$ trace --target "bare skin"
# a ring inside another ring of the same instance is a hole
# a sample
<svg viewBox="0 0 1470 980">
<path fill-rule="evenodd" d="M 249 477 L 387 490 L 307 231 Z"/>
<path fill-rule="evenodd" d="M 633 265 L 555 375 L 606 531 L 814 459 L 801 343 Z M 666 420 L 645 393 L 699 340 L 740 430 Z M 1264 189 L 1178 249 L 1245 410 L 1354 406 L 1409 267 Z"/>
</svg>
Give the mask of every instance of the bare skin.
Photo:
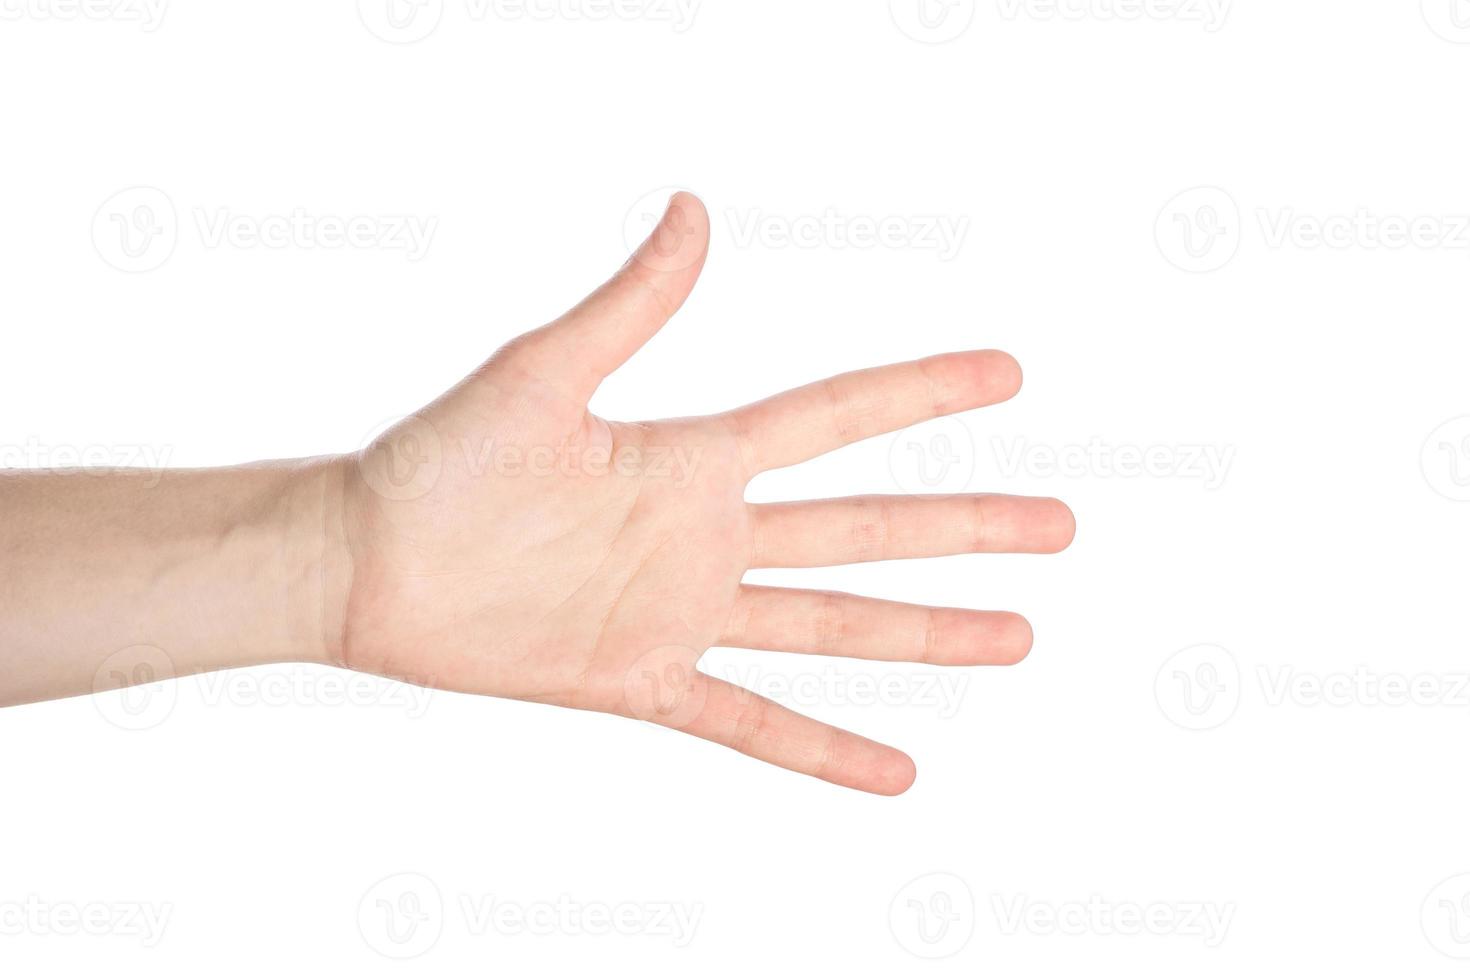
<svg viewBox="0 0 1470 980">
<path fill-rule="evenodd" d="M 746 504 L 743 488 L 759 472 L 798 463 L 863 438 L 1008 399 L 1020 388 L 1020 369 L 1010 356 L 993 350 L 958 353 L 844 375 L 720 415 L 644 423 L 606 422 L 586 409 L 597 386 L 666 323 L 691 292 L 708 251 L 709 221 L 698 199 L 680 193 L 652 236 L 611 280 L 559 320 L 516 339 L 448 393 L 353 457 L 258 465 L 238 470 L 172 473 L 150 488 L 135 478 L 27 474 L 0 479 L 0 588 L 0 705 L 64 696 L 140 679 L 124 670 L 98 680 L 102 662 L 130 643 L 168 651 L 166 674 L 286 660 L 328 663 L 457 691 L 530 700 L 642 718 L 726 745 L 762 760 L 860 790 L 896 795 L 913 783 L 914 763 L 900 751 L 815 721 L 695 668 L 705 649 L 722 646 L 953 666 L 1015 663 L 1031 648 L 1031 628 L 1016 614 L 922 607 L 838 594 L 742 585 L 748 568 L 817 566 L 976 552 L 1056 552 L 1073 539 L 1073 515 L 1058 500 L 996 496 L 874 497 L 768 505 Z"/>
</svg>

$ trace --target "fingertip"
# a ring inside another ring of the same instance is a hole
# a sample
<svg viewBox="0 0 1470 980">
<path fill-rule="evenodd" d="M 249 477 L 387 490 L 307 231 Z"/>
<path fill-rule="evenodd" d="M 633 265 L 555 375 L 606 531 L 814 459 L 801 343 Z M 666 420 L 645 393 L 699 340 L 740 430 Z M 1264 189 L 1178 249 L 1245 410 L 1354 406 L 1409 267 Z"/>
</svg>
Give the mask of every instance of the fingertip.
<svg viewBox="0 0 1470 980">
<path fill-rule="evenodd" d="M 942 394 L 932 402 L 933 414 L 948 415 L 1006 401 L 1015 396 L 1021 384 L 1021 368 L 1015 358 L 1000 350 L 971 350 L 934 355 L 917 362 L 933 387 Z"/>
<path fill-rule="evenodd" d="M 1018 613 L 1008 612 L 999 614 L 1004 619 L 1001 631 L 1003 639 L 998 643 L 998 648 L 1002 651 L 1001 656 L 997 663 L 1001 665 L 1014 665 L 1025 659 L 1032 650 L 1034 643 L 1034 630 L 1028 619 Z"/>
<path fill-rule="evenodd" d="M 707 208 L 699 197 L 691 192 L 680 190 L 672 194 L 665 213 L 665 219 L 672 214 L 680 211 L 693 224 L 701 226 L 707 230 L 709 226 L 709 218 Z"/>
<path fill-rule="evenodd" d="M 1056 498 L 1050 498 L 1049 502 L 1053 507 L 1055 514 L 1051 531 L 1051 546 L 1048 550 L 1049 553 L 1056 553 L 1066 550 L 1074 541 L 1077 529 L 1077 521 L 1074 513 L 1066 503 Z"/>
<path fill-rule="evenodd" d="M 937 626 L 936 652 L 932 650 L 923 662 L 946 667 L 993 666 L 1010 666 L 1026 658 L 1032 647 L 1034 636 L 1030 622 L 1017 612 L 967 610 L 935 610 L 930 613 Z"/>
<path fill-rule="evenodd" d="M 964 387 L 971 394 L 964 400 L 977 406 L 1000 403 L 1013 398 L 1020 390 L 1023 379 L 1021 366 L 1014 356 L 1002 350 L 979 350 L 960 355 L 956 358 L 965 374 Z"/>
<path fill-rule="evenodd" d="M 686 293 L 693 283 L 692 273 L 696 276 L 706 257 L 710 240 L 710 220 L 703 202 L 696 196 L 686 191 L 677 191 L 670 197 L 663 214 L 651 232 L 634 253 L 633 261 L 647 270 L 683 283 L 678 291 Z"/>
<path fill-rule="evenodd" d="M 710 221 L 707 209 L 701 199 L 690 192 L 680 190 L 672 194 L 654 236 L 666 246 L 670 242 L 676 243 L 677 254 L 684 259 L 686 265 L 702 259 L 709 246 L 710 234 Z"/>
<path fill-rule="evenodd" d="M 916 778 L 916 767 L 914 761 L 905 753 L 896 749 L 888 749 L 889 758 L 873 775 L 868 784 L 858 787 L 874 794 L 891 797 L 901 795 L 911 788 Z"/>
<path fill-rule="evenodd" d="M 982 352 L 989 356 L 991 361 L 991 369 L 996 378 L 997 387 L 1003 387 L 1011 392 L 1009 397 L 1013 397 L 1021 389 L 1024 379 L 1023 370 L 1018 360 L 1012 355 L 1005 351 L 999 350 L 989 350 Z"/>
</svg>

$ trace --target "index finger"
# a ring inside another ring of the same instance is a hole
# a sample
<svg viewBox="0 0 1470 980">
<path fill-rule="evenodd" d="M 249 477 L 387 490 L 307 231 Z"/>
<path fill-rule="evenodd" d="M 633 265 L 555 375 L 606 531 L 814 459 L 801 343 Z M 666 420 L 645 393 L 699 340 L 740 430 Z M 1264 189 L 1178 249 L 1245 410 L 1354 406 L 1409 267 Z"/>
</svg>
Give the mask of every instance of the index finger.
<svg viewBox="0 0 1470 980">
<path fill-rule="evenodd" d="M 801 387 L 727 413 L 723 417 L 738 439 L 751 474 L 799 463 L 854 442 L 931 419 L 1005 401 L 1015 395 L 1021 384 L 1021 369 L 1013 357 L 999 350 L 983 350 L 938 355 L 914 361 L 848 373 Z"/>
</svg>

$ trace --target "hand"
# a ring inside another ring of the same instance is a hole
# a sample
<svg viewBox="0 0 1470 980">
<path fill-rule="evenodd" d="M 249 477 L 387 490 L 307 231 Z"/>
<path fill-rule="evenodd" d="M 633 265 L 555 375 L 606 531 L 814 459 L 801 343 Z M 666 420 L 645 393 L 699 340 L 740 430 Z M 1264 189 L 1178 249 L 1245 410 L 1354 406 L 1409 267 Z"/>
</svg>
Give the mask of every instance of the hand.
<svg viewBox="0 0 1470 980">
<path fill-rule="evenodd" d="M 922 607 L 839 594 L 741 585 L 748 568 L 817 566 L 976 552 L 1057 552 L 1072 541 L 1074 517 L 1058 500 L 998 496 L 867 497 L 770 505 L 746 504 L 743 487 L 757 473 L 801 462 L 860 439 L 1011 398 L 1021 385 L 1017 362 L 997 351 L 958 353 L 843 375 L 717 416 L 643 423 L 609 423 L 586 409 L 594 390 L 675 314 L 697 280 L 709 245 L 709 219 L 697 198 L 679 193 L 649 240 L 611 280 L 563 317 L 508 344 L 452 391 L 387 432 L 343 471 L 342 542 L 349 575 L 337 661 L 346 666 L 458 691 L 530 700 L 644 718 L 723 744 L 777 765 L 873 793 L 901 794 L 914 780 L 913 762 L 901 752 L 805 717 L 695 669 L 700 654 L 713 645 L 944 665 L 1011 664 L 1027 655 L 1031 628 L 1016 614 Z"/>
</svg>

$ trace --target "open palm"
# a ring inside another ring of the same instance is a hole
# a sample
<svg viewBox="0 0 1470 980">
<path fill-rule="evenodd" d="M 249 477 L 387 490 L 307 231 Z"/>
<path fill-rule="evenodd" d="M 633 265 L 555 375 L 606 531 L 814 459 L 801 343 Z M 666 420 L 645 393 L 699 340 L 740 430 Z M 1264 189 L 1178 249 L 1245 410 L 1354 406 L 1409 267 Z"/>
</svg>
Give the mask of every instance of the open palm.
<svg viewBox="0 0 1470 980">
<path fill-rule="evenodd" d="M 1020 386 L 1020 369 L 1008 355 L 993 351 L 957 353 L 835 377 L 722 415 L 634 424 L 603 421 L 586 410 L 595 388 L 670 318 L 692 290 L 709 246 L 709 218 L 697 198 L 679 193 L 651 237 L 615 277 L 563 317 L 510 343 L 447 395 L 387 431 L 345 468 L 344 527 L 351 573 L 340 657 L 346 666 L 454 690 L 552 703 L 643 718 L 724 744 L 778 765 L 870 792 L 900 793 L 913 782 L 913 763 L 897 750 L 818 722 L 694 668 L 702 652 L 714 645 L 949 665 L 1014 663 L 1030 649 L 1031 627 L 1016 614 L 922 607 L 839 594 L 742 585 L 749 568 L 817 566 L 973 552 L 1054 552 L 1067 546 L 1075 529 L 1070 511 L 1057 500 L 999 496 L 866 497 L 772 505 L 746 504 L 744 486 L 761 471 L 798 463 L 859 439 L 1010 398 Z"/>
</svg>

